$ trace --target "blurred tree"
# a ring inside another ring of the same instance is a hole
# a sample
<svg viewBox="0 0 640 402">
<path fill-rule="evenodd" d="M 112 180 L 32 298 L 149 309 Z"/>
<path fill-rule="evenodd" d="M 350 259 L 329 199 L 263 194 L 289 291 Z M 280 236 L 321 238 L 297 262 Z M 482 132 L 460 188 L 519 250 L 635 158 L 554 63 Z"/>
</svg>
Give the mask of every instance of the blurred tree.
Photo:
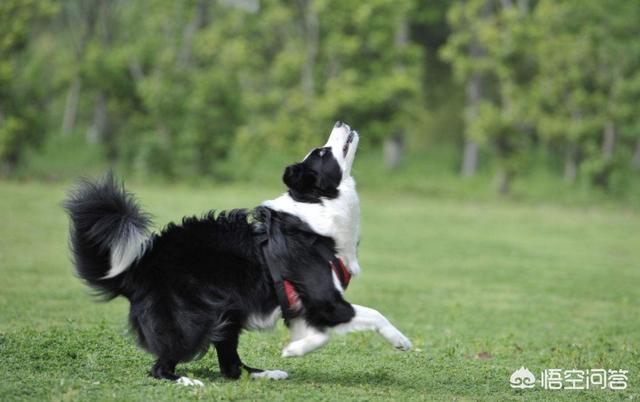
<svg viewBox="0 0 640 402">
<path fill-rule="evenodd" d="M 599 2 L 594 12 L 602 21 L 602 26 L 597 36 L 598 78 L 597 82 L 603 87 L 605 107 L 603 109 L 605 117 L 599 154 L 593 155 L 595 162 L 590 173 L 592 183 L 607 190 L 612 186 L 612 179 L 616 178 L 617 183 L 621 171 L 627 166 L 622 163 L 626 152 L 620 146 L 628 144 L 628 149 L 632 149 L 638 136 L 639 120 L 637 114 L 637 105 L 640 98 L 640 87 L 638 87 L 638 78 L 640 67 L 640 45 L 637 40 L 640 35 L 640 6 L 631 2 L 618 3 L 612 0 Z"/>
<path fill-rule="evenodd" d="M 87 65 L 87 73 L 91 78 L 96 95 L 92 127 L 100 127 L 100 115 L 117 115 L 118 127 L 110 125 L 99 130 L 109 134 L 106 139 L 110 149 L 120 153 L 126 162 L 144 172 L 172 177 L 180 176 L 219 175 L 218 166 L 226 157 L 242 115 L 241 92 L 238 86 L 238 55 L 234 54 L 236 43 L 232 26 L 239 21 L 228 13 L 228 8 L 207 0 L 176 3 L 163 0 L 155 0 L 144 3 L 128 4 L 120 10 L 105 8 L 111 16 L 117 10 L 120 23 L 117 35 L 112 35 L 111 23 L 105 15 L 104 38 L 100 43 L 99 50 Z"/>
<path fill-rule="evenodd" d="M 595 57 L 595 41 L 583 30 L 588 29 L 583 23 L 591 18 L 578 3 L 542 1 L 535 11 L 535 19 L 538 25 L 540 39 L 536 43 L 536 55 L 539 61 L 539 73 L 536 79 L 534 95 L 536 99 L 538 127 L 543 138 L 561 147 L 565 152 L 564 177 L 569 182 L 575 182 L 580 161 L 584 159 L 588 142 L 596 135 L 598 128 L 602 126 L 602 118 L 599 114 L 602 94 L 595 82 L 597 63 Z M 550 34 L 554 35 L 555 41 L 545 40 Z"/>
<path fill-rule="evenodd" d="M 64 22 L 64 32 L 68 34 L 68 38 L 71 44 L 74 62 L 69 67 L 69 87 L 67 93 L 62 124 L 62 134 L 66 136 L 72 132 L 75 126 L 77 117 L 80 98 L 82 87 L 81 69 L 86 53 L 87 46 L 92 39 L 94 35 L 100 8 L 103 4 L 99 3 L 94 0 L 70 0 L 62 3 L 62 6 L 60 15 Z"/>
<path fill-rule="evenodd" d="M 5 175 L 13 170 L 24 152 L 49 135 L 53 143 L 71 143 L 68 134 L 84 132 L 86 143 L 96 143 L 112 164 L 121 163 L 145 174 L 172 177 L 229 177 L 250 171 L 266 149 L 296 156 L 323 142 L 334 120 L 345 120 L 361 131 L 363 147 L 382 147 L 385 166 L 393 170 L 402 163 L 406 145 L 462 146 L 460 172 L 467 177 L 477 172 L 480 152 L 496 169 L 499 191 L 508 193 L 512 180 L 543 152 L 551 153 L 551 164 L 562 153 L 568 182 L 584 177 L 586 183 L 610 190 L 619 189 L 632 168 L 640 169 L 640 121 L 635 110 L 640 98 L 640 8 L 633 2 L 610 0 L 437 0 L 426 2 L 414 0 L 206 0 L 129 2 L 122 0 L 5 0 L 0 5 L 0 155 Z M 41 23 L 59 7 L 62 13 L 50 23 Z"/>
<path fill-rule="evenodd" d="M 471 135 L 470 129 L 471 125 L 478 117 L 481 102 L 488 96 L 483 93 L 483 82 L 490 69 L 486 59 L 486 52 L 478 38 L 479 32 L 488 22 L 492 10 L 489 0 L 473 0 L 464 2 L 460 1 L 453 4 L 448 11 L 447 18 L 452 31 L 448 38 L 445 46 L 441 48 L 441 57 L 453 65 L 455 78 L 463 83 L 466 88 L 466 102 L 465 119 L 466 123 L 461 172 L 463 176 L 474 176 L 478 167 L 478 139 Z"/>
<path fill-rule="evenodd" d="M 416 4 L 408 0 L 399 1 L 377 0 L 368 2 L 346 2 L 324 1 L 321 8 L 321 30 L 323 39 L 320 63 L 327 69 L 326 84 L 318 102 L 322 120 L 346 119 L 361 131 L 365 141 L 374 144 L 385 143 L 387 168 L 396 168 L 402 156 L 405 133 L 415 128 L 412 124 L 422 104 L 422 68 L 424 61 L 423 50 L 410 40 L 410 22 Z"/>
<path fill-rule="evenodd" d="M 628 138 L 632 146 L 631 169 L 635 171 L 640 171 L 640 120 L 637 116 L 635 105 L 640 104 L 640 67 L 635 72 L 630 74 L 627 82 L 628 86 L 623 91 L 623 99 L 627 100 L 624 104 L 623 114 L 626 122 L 622 131 L 626 138 Z"/>
<path fill-rule="evenodd" d="M 316 146 L 324 140 L 329 129 L 327 121 L 346 120 L 361 131 L 364 143 L 375 144 L 387 143 L 393 151 L 387 161 L 390 168 L 397 166 L 401 157 L 403 133 L 413 128 L 416 114 L 421 104 L 421 83 L 422 49 L 410 41 L 409 18 L 413 6 L 411 1 L 376 0 L 369 2 L 340 2 L 333 0 L 299 0 L 295 2 L 263 2 L 242 36 L 250 37 L 250 47 L 260 49 L 254 52 L 252 62 L 257 64 L 261 74 L 249 73 L 251 80 L 262 91 L 245 94 L 244 99 L 251 112 L 247 125 L 240 130 L 237 146 L 255 148 L 255 140 L 299 153 L 311 146 Z"/>
<path fill-rule="evenodd" d="M 533 39 L 529 0 L 518 0 L 514 3 L 510 0 L 500 0 L 495 16 L 480 34 L 481 43 L 485 44 L 491 63 L 492 74 L 495 76 L 498 99 L 498 110 L 492 112 L 495 103 L 488 104 L 483 108 L 488 113 L 482 117 L 483 106 L 480 111 L 478 137 L 489 139 L 496 151 L 498 167 L 498 192 L 507 194 L 510 190 L 511 182 L 522 170 L 529 153 L 534 126 L 531 114 L 529 96 L 531 85 L 536 73 L 535 61 L 528 49 Z M 498 127 L 494 130 L 484 128 L 482 122 L 490 119 L 489 127 Z"/>
<path fill-rule="evenodd" d="M 0 149 L 1 175 L 8 175 L 12 173 L 26 148 L 36 145 L 41 141 L 45 133 L 44 107 L 47 97 L 41 92 L 40 81 L 36 78 L 41 72 L 42 64 L 34 66 L 33 62 L 38 63 L 43 61 L 36 57 L 26 57 L 40 22 L 56 13 L 55 4 L 47 0 L 5 0 L 0 3 Z"/>
<path fill-rule="evenodd" d="M 638 26 L 638 7 L 628 3 L 622 5 L 614 1 L 585 1 L 571 0 L 560 2 L 542 0 L 536 9 L 534 15 L 538 38 L 536 48 L 539 70 L 533 92 L 535 100 L 537 125 L 542 136 L 553 144 L 559 144 L 565 151 L 565 180 L 575 182 L 581 161 L 593 184 L 604 188 L 608 187 L 611 174 L 621 166 L 615 153 L 620 131 L 635 132 L 637 118 L 631 110 L 634 101 L 638 96 L 638 88 L 635 79 L 640 63 L 640 52 L 637 44 Z M 554 37 L 553 41 L 547 40 L 550 36 Z"/>
<path fill-rule="evenodd" d="M 394 169 L 398 167 L 404 152 L 404 143 L 405 141 L 403 129 L 399 129 L 399 130 L 385 137 L 384 142 L 384 154 L 386 166 L 390 169 Z M 409 41 L 409 29 L 408 16 L 403 15 L 398 18 L 395 36 L 395 45 L 399 51 L 404 51 L 408 45 Z M 404 73 L 405 67 L 403 61 L 398 61 L 394 67 L 395 72 Z"/>
<path fill-rule="evenodd" d="M 508 194 L 511 182 L 522 167 L 531 134 L 533 122 L 529 121 L 527 92 L 535 72 L 534 64 L 527 51 L 531 38 L 531 30 L 529 4 L 527 0 L 520 0 L 515 5 L 511 1 L 469 0 L 452 6 L 449 16 L 454 31 L 442 54 L 445 59 L 451 62 L 458 77 L 467 83 L 468 104 L 467 111 L 467 136 L 470 141 L 477 141 L 489 144 L 497 157 L 497 179 L 499 192 Z M 477 159 L 477 149 L 473 142 L 466 142 L 462 171 L 471 174 L 475 169 L 473 161 Z M 480 93 L 481 81 L 490 81 L 493 89 L 489 94 Z"/>
</svg>

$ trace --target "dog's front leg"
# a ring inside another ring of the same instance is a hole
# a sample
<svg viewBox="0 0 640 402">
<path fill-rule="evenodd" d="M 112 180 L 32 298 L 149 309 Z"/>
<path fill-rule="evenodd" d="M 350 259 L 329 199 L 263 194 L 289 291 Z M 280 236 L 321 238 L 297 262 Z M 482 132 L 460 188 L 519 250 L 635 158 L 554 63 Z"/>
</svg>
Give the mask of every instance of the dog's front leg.
<svg viewBox="0 0 640 402">
<path fill-rule="evenodd" d="M 328 334 L 312 327 L 307 324 L 304 318 L 293 318 L 290 323 L 289 326 L 292 342 L 283 349 L 282 356 L 285 357 L 300 357 L 323 346 L 328 342 L 330 338 Z"/>
<path fill-rule="evenodd" d="M 412 345 L 409 339 L 404 335 L 394 326 L 389 321 L 389 320 L 376 310 L 366 307 L 353 304 L 352 306 L 355 310 L 355 316 L 349 322 L 335 326 L 331 329 L 336 333 L 343 334 L 350 332 L 373 330 L 377 332 L 396 348 L 400 350 L 409 350 Z"/>
<path fill-rule="evenodd" d="M 376 310 L 367 307 L 356 305 L 352 305 L 355 311 L 354 317 L 348 322 L 343 324 L 339 324 L 331 328 L 332 332 L 343 334 L 352 332 L 372 330 L 377 332 L 396 348 L 405 351 L 410 349 L 412 345 L 409 339 L 390 323 L 389 320 Z M 292 342 L 283 349 L 282 357 L 297 357 L 302 356 L 323 346 L 328 342 L 330 337 L 328 333 L 320 331 L 308 325 L 302 318 L 298 318 L 291 321 L 290 327 Z"/>
</svg>

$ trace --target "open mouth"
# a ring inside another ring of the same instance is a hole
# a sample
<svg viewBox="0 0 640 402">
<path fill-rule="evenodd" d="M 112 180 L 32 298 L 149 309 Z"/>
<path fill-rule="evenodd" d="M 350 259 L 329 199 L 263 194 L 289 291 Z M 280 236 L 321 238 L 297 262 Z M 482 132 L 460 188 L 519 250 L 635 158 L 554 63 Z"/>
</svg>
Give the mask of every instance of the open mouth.
<svg viewBox="0 0 640 402">
<path fill-rule="evenodd" d="M 346 141 L 343 147 L 343 157 L 346 157 L 347 153 L 348 153 L 349 147 L 353 140 L 354 136 L 354 131 L 352 130 L 350 130 Z"/>
</svg>

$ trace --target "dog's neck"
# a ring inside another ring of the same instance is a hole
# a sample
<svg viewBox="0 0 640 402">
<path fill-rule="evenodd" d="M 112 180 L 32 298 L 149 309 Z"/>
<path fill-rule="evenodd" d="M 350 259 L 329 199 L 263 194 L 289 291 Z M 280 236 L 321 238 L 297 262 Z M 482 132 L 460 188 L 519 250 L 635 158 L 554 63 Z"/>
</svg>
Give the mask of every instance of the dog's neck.
<svg viewBox="0 0 640 402">
<path fill-rule="evenodd" d="M 309 203 L 297 201 L 288 193 L 284 193 L 280 197 L 263 202 L 262 205 L 271 209 L 288 213 L 296 216 L 306 223 L 318 234 L 332 238 L 335 242 L 338 256 L 342 258 L 351 274 L 356 276 L 361 271 L 357 258 L 357 247 L 360 235 L 359 231 L 360 217 L 359 199 L 357 194 L 355 180 L 350 176 L 343 180 L 338 188 L 339 193 L 337 198 L 331 199 L 323 199 L 321 203 Z"/>
</svg>

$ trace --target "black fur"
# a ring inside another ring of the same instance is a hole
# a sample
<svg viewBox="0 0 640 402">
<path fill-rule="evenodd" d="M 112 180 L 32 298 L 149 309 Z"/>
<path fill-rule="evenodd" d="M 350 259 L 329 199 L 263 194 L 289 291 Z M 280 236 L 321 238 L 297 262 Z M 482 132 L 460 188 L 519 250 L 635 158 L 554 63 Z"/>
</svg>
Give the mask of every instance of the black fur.
<svg viewBox="0 0 640 402">
<path fill-rule="evenodd" d="M 310 203 L 320 203 L 323 197 L 329 199 L 333 199 L 338 197 L 339 193 L 338 187 L 342 179 L 342 171 L 338 163 L 333 156 L 330 147 L 328 147 L 314 149 L 303 162 L 298 163 L 288 166 L 285 170 L 283 177 L 283 181 L 288 187 L 290 196 L 296 201 Z"/>
<path fill-rule="evenodd" d="M 71 219 L 70 236 L 70 244 L 77 275 L 106 299 L 109 300 L 119 295 L 124 291 L 122 278 L 102 279 L 110 269 L 110 250 L 119 241 L 127 242 L 127 238 L 134 230 L 147 234 L 150 223 L 150 215 L 142 212 L 131 194 L 125 192 L 124 188 L 117 183 L 112 174 L 108 174 L 103 180 L 96 182 L 84 180 L 71 192 L 64 205 Z"/>
<path fill-rule="evenodd" d="M 256 233 L 260 235 L 257 239 L 263 246 L 264 265 L 275 265 L 279 267 L 283 277 L 292 283 L 300 296 L 306 321 L 315 327 L 320 329 L 348 322 L 354 315 L 353 307 L 343 299 L 341 293 L 334 287 L 331 269 L 327 269 L 330 261 L 337 263 L 334 241 L 330 238 L 318 235 L 305 223 L 291 214 L 275 211 L 265 207 L 257 207 L 254 212 L 257 220 L 262 223 Z"/>
<path fill-rule="evenodd" d="M 124 241 L 131 230 L 146 231 L 149 224 L 149 216 L 141 212 L 133 198 L 110 176 L 100 182 L 83 181 L 71 194 L 65 205 L 71 219 L 71 246 L 78 275 L 108 298 L 123 296 L 130 301 L 129 322 L 141 346 L 158 358 L 150 372 L 154 377 L 175 380 L 179 378 L 175 373 L 176 364 L 190 360 L 206 352 L 212 343 L 216 349 L 221 372 L 227 378 L 239 378 L 242 369 L 252 372 L 261 371 L 246 366 L 238 356 L 237 349 L 239 335 L 251 314 L 267 315 L 279 306 L 267 264 L 276 264 L 285 277 L 295 285 L 304 306 L 304 316 L 309 324 L 319 329 L 347 322 L 354 316 L 354 310 L 333 286 L 329 262 L 337 257 L 333 240 L 315 233 L 297 217 L 263 207 L 251 211 L 237 210 L 215 214 L 211 212 L 200 218 L 184 218 L 181 225 L 171 223 L 158 234 L 149 236 L 147 250 L 121 274 L 111 279 L 102 279 L 110 269 L 110 249 L 117 241 Z M 329 192 L 336 179 L 332 177 L 321 180 L 316 177 L 313 188 L 322 189 L 313 193 Z"/>
</svg>

